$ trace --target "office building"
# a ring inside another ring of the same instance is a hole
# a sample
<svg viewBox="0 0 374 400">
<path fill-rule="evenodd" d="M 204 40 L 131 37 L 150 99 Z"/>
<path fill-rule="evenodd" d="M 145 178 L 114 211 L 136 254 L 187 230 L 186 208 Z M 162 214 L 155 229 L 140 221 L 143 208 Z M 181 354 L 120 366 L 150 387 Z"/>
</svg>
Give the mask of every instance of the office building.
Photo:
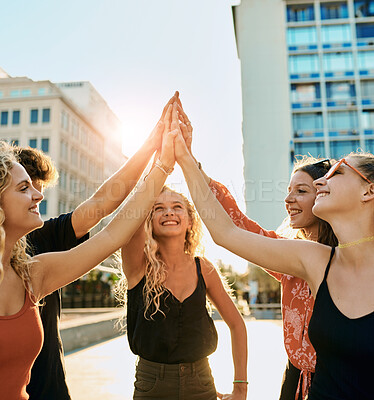
<svg viewBox="0 0 374 400">
<path fill-rule="evenodd" d="M 291 0 L 242 0 L 240 5 L 233 8 L 238 51 L 242 69 L 243 111 L 243 130 L 247 212 L 267 227 L 275 227 L 284 215 L 279 197 L 280 191 L 285 189 L 292 161 L 296 155 L 310 154 L 316 157 L 336 158 L 358 149 L 374 152 L 374 0 L 307 1 Z M 259 197 L 254 198 L 253 193 L 254 184 L 259 191 Z M 268 183 L 268 192 L 259 186 L 262 182 Z"/>
</svg>

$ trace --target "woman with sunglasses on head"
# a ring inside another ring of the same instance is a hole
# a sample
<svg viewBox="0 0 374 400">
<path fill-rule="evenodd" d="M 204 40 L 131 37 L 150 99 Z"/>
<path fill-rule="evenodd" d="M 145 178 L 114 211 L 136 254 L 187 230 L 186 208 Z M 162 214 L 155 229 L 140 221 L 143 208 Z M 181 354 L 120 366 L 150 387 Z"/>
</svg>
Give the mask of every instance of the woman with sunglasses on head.
<svg viewBox="0 0 374 400">
<path fill-rule="evenodd" d="M 316 217 L 312 212 L 317 190 L 313 187 L 313 181 L 325 175 L 331 166 L 330 160 L 318 160 L 312 157 L 304 157 L 294 165 L 288 188 L 288 194 L 285 199 L 285 206 L 289 217 L 284 222 L 281 234 L 263 228 L 240 211 L 234 198 L 225 186 L 207 176 L 198 163 L 200 169 L 212 191 L 234 223 L 240 228 L 254 233 L 273 238 L 308 239 L 332 246 L 337 244 L 335 236 L 328 223 Z M 282 311 L 284 342 L 288 360 L 281 387 L 280 400 L 303 399 L 309 390 L 315 369 L 316 359 L 316 353 L 310 342 L 308 334 L 308 328 L 313 309 L 314 299 L 306 281 L 300 278 L 267 270 L 267 272 L 280 282 L 282 287 Z M 186 115 L 180 107 L 181 125 L 181 130 L 191 155 L 192 126 Z"/>
<path fill-rule="evenodd" d="M 308 400 L 330 399 L 349 400 L 355 399 L 366 400 L 372 399 L 372 365 L 374 358 L 374 292 L 372 288 L 374 281 L 374 269 L 372 262 L 374 255 L 374 173 L 374 156 L 370 154 L 361 154 L 353 153 L 332 167 L 325 176 L 314 181 L 314 187 L 318 190 L 312 213 L 330 223 L 339 242 L 337 248 L 306 240 L 274 240 L 239 228 L 235 225 L 212 193 L 186 146 L 181 133 L 179 133 L 174 143 L 177 162 L 181 165 L 197 209 L 216 243 L 253 263 L 274 271 L 299 277 L 307 281 L 315 300 L 314 310 L 309 327 L 309 336 L 317 354 L 317 360 L 315 374 L 308 396 Z M 215 220 L 206 218 L 208 210 L 215 213 Z"/>
</svg>

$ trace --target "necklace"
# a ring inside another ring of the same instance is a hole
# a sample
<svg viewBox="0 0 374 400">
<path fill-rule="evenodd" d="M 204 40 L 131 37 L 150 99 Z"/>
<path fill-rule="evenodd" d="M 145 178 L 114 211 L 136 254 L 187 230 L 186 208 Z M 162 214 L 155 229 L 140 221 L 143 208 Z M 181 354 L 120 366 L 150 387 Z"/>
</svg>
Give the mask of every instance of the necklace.
<svg viewBox="0 0 374 400">
<path fill-rule="evenodd" d="M 342 244 L 339 243 L 338 246 L 338 248 L 345 248 L 360 244 L 365 242 L 374 241 L 374 236 L 370 236 L 370 237 L 361 238 L 361 239 L 355 241 Z"/>
</svg>

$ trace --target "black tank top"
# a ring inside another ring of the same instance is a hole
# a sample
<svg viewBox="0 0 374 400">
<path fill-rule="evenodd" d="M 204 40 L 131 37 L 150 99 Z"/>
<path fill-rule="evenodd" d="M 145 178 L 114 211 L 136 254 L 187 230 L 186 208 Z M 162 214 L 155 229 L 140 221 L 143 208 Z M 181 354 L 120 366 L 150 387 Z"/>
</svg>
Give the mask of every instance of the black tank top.
<svg viewBox="0 0 374 400">
<path fill-rule="evenodd" d="M 326 269 L 324 278 L 317 292 L 313 313 L 309 325 L 309 336 L 317 354 L 317 360 L 316 369 L 308 400 L 318 400 L 322 399 L 335 400 L 374 400 L 373 380 L 374 374 L 374 311 L 360 318 L 351 319 L 342 314 L 335 305 L 330 295 L 326 281 L 335 249 L 333 247 L 329 262 Z"/>
<path fill-rule="evenodd" d="M 145 277 L 133 288 L 127 291 L 127 329 L 129 344 L 133 353 L 149 361 L 171 364 L 194 362 L 207 356 L 214 352 L 217 346 L 217 333 L 213 321 L 206 310 L 206 286 L 201 272 L 200 261 L 195 257 L 198 279 L 196 290 L 181 303 L 168 289 L 162 294 L 160 301 L 160 308 L 165 315 L 160 312 L 153 315 L 153 320 L 144 318 L 144 305 L 143 290 L 145 282 Z"/>
</svg>

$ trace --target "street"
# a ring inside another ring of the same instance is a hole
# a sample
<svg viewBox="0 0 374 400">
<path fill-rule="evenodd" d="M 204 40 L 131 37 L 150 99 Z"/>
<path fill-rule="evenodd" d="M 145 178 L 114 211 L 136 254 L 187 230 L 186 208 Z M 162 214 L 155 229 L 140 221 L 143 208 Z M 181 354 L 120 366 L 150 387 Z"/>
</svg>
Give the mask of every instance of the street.
<svg viewBox="0 0 374 400">
<path fill-rule="evenodd" d="M 67 377 L 69 386 L 73 400 L 132 400 L 133 385 L 136 357 L 130 352 L 126 336 L 122 336 L 67 355 L 65 360 Z M 274 400 L 278 398 L 281 380 L 286 361 L 286 356 L 283 345 L 281 321 L 266 320 L 246 321 L 248 335 L 249 353 L 248 374 L 249 386 L 248 399 L 255 400 Z M 231 354 L 231 343 L 229 331 L 224 321 L 215 321 L 219 339 L 218 350 L 209 358 L 217 390 L 223 393 L 231 392 L 233 373 Z"/>
</svg>

